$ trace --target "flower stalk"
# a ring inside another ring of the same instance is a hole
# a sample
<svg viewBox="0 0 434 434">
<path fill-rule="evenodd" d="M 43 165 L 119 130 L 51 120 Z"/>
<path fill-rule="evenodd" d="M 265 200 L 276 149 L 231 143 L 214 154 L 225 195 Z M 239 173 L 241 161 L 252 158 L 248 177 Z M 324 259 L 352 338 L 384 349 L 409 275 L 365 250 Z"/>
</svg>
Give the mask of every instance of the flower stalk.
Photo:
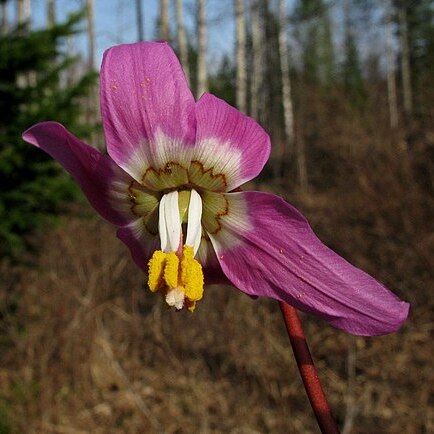
<svg viewBox="0 0 434 434">
<path fill-rule="evenodd" d="M 279 302 L 288 335 L 305 389 L 320 429 L 323 434 L 339 434 L 339 430 L 334 418 L 319 379 L 306 339 L 297 310 L 293 307 L 283 302 Z"/>
</svg>

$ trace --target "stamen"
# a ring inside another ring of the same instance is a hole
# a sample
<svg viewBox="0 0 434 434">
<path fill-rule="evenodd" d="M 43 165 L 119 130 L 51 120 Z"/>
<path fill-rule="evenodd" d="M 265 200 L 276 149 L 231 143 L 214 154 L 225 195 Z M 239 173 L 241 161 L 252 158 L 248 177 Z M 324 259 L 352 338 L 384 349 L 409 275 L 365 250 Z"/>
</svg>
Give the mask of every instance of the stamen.
<svg viewBox="0 0 434 434">
<path fill-rule="evenodd" d="M 164 271 L 164 279 L 168 287 L 173 289 L 178 286 L 179 262 L 179 257 L 173 252 L 171 252 L 166 255 L 166 263 Z"/>
<path fill-rule="evenodd" d="M 190 199 L 188 211 L 188 219 L 187 228 L 186 245 L 193 247 L 194 254 L 196 254 L 199 247 L 201 241 L 202 231 L 201 223 L 202 211 L 202 200 L 200 195 L 192 188 Z"/>
<path fill-rule="evenodd" d="M 159 227 L 161 246 L 161 250 L 155 251 L 148 264 L 149 270 L 148 284 L 151 291 L 155 292 L 159 290 L 164 291 L 166 303 L 178 309 L 185 307 L 190 311 L 194 311 L 196 304 L 203 296 L 204 277 L 201 264 L 194 257 L 200 245 L 202 233 L 201 221 L 202 213 L 202 200 L 200 195 L 194 190 L 186 192 L 181 192 L 180 196 L 176 190 L 164 195 L 161 199 L 159 210 Z M 187 225 L 186 244 L 182 247 L 182 222 L 188 214 L 186 221 Z"/>
<path fill-rule="evenodd" d="M 161 251 L 155 251 L 153 255 L 148 264 L 148 284 L 151 291 L 155 292 L 160 289 L 164 286 L 164 280 L 163 282 L 164 273 L 166 262 L 166 254 Z"/>
<path fill-rule="evenodd" d="M 181 263 L 181 280 L 183 284 L 187 298 L 193 301 L 197 301 L 201 299 L 203 295 L 203 290 L 204 278 L 201 264 L 194 258 L 193 249 L 189 246 L 185 245 L 183 249 L 183 255 Z"/>
<path fill-rule="evenodd" d="M 159 233 L 161 246 L 161 250 L 167 253 L 171 251 L 176 251 L 180 245 L 180 241 L 182 233 L 181 219 L 180 219 L 178 207 L 178 191 L 174 191 L 164 195 L 161 199 L 159 207 Z"/>
<path fill-rule="evenodd" d="M 167 198 L 165 204 L 164 213 L 164 217 L 166 221 L 167 234 L 168 238 L 168 245 L 169 251 L 177 251 L 179 245 L 182 232 L 181 222 L 179 214 L 178 199 L 178 191 L 172 191 L 166 195 Z"/>
<path fill-rule="evenodd" d="M 197 302 L 203 297 L 203 290 L 204 278 L 201 264 L 194 258 L 193 248 L 185 245 L 183 248 L 181 261 L 175 252 L 165 253 L 161 251 L 155 251 L 149 263 L 149 276 L 148 283 L 151 291 L 163 290 L 166 294 L 166 301 L 169 305 L 181 309 L 184 305 L 184 301 L 188 311 L 193 311 Z"/>
<path fill-rule="evenodd" d="M 165 216 L 165 204 L 167 199 L 167 195 L 163 195 L 160 201 L 159 208 L 159 220 L 158 229 L 160 238 L 161 248 L 162 252 L 167 250 L 167 228 Z"/>
</svg>

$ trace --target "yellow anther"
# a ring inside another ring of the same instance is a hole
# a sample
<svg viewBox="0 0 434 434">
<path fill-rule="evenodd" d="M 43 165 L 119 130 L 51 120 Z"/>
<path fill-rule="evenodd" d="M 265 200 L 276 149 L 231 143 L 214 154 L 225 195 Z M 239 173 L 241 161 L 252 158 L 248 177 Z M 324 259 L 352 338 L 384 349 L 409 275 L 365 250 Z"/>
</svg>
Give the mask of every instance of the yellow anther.
<svg viewBox="0 0 434 434">
<path fill-rule="evenodd" d="M 195 310 L 196 306 L 196 301 L 192 301 L 187 298 L 186 300 L 185 298 L 185 304 L 187 308 L 190 312 L 193 312 Z"/>
<path fill-rule="evenodd" d="M 151 291 L 154 292 L 158 290 L 162 287 L 164 283 L 163 278 L 167 254 L 157 249 L 153 254 L 151 258 L 148 263 L 148 284 Z"/>
<path fill-rule="evenodd" d="M 175 252 L 171 252 L 166 255 L 166 264 L 164 270 L 164 279 L 168 287 L 172 289 L 178 287 L 179 264 L 179 259 Z"/>
<path fill-rule="evenodd" d="M 196 302 L 202 298 L 203 294 L 204 277 L 201 264 L 194 258 L 193 248 L 189 246 L 184 246 L 181 261 L 175 252 L 165 253 L 159 250 L 154 252 L 148 264 L 149 273 L 148 284 L 151 291 L 155 292 L 161 289 L 166 293 L 166 301 L 169 305 L 174 306 L 178 309 L 182 309 L 182 303 L 191 312 L 195 311 Z"/>
<path fill-rule="evenodd" d="M 185 290 L 186 297 L 191 301 L 197 301 L 201 299 L 203 295 L 204 278 L 201 264 L 198 261 L 194 259 L 194 253 L 192 247 L 188 246 L 183 246 L 183 255 L 181 263 L 181 278 L 182 284 Z M 194 310 L 194 306 L 191 307 L 193 308 L 188 310 Z"/>
</svg>

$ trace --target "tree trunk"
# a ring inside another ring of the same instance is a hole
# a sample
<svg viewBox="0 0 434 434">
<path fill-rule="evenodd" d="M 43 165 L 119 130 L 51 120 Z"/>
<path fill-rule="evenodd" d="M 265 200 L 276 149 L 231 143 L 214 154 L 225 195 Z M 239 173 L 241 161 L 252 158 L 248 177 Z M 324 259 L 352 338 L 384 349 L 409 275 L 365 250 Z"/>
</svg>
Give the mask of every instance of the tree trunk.
<svg viewBox="0 0 434 434">
<path fill-rule="evenodd" d="M 180 57 L 181 63 L 183 68 L 188 82 L 190 80 L 188 56 L 188 46 L 186 33 L 184 25 L 183 12 L 183 0 L 176 0 L 176 13 L 177 35 L 177 40 Z"/>
<path fill-rule="evenodd" d="M 142 4 L 142 0 L 136 0 L 136 15 L 137 29 L 137 33 L 138 41 L 143 41 L 144 39 L 144 30 L 143 17 Z"/>
<path fill-rule="evenodd" d="M 78 73 L 77 63 L 72 63 L 66 71 L 66 86 L 69 87 L 73 85 L 77 79 Z M 66 41 L 66 48 L 68 57 L 76 57 L 77 53 L 75 42 L 75 35 L 68 35 Z"/>
<path fill-rule="evenodd" d="M 389 111 L 390 125 L 392 129 L 396 129 L 398 125 L 398 113 L 397 100 L 396 77 L 395 71 L 396 59 L 393 47 L 392 35 L 392 31 L 391 27 L 392 23 L 392 6 L 390 2 L 386 3 L 385 20 L 386 57 L 387 63 L 387 79 L 388 99 Z"/>
<path fill-rule="evenodd" d="M 17 20 L 18 24 L 29 23 L 31 18 L 31 4 L 30 0 L 18 0 L 17 5 Z"/>
<path fill-rule="evenodd" d="M 236 105 L 241 112 L 246 113 L 247 80 L 246 69 L 246 27 L 244 5 L 244 0 L 235 0 L 236 33 Z"/>
<path fill-rule="evenodd" d="M 54 27 L 56 23 L 56 12 L 55 5 L 56 7 L 55 1 L 57 0 L 47 0 L 46 7 L 47 5 L 47 27 L 50 29 Z M 58 61 L 57 56 L 54 60 L 57 65 Z M 62 77 L 68 72 L 64 71 L 63 70 Z M 59 82 L 62 82 L 62 79 L 60 79 Z"/>
<path fill-rule="evenodd" d="M 92 71 L 96 69 L 96 44 L 94 22 L 94 0 L 85 0 L 86 17 L 87 23 L 88 47 L 88 70 Z"/>
<path fill-rule="evenodd" d="M 18 25 L 23 25 L 23 32 L 26 33 L 30 30 L 31 14 L 31 4 L 30 0 L 17 0 L 17 13 L 16 17 Z M 23 74 L 19 74 L 17 77 L 17 86 L 21 88 L 24 87 L 36 84 L 36 76 L 33 70 Z"/>
<path fill-rule="evenodd" d="M 196 92 L 198 99 L 208 89 L 207 82 L 207 68 L 206 59 L 207 37 L 207 33 L 205 15 L 205 0 L 197 0 L 197 69 L 197 87 Z"/>
<path fill-rule="evenodd" d="M 309 187 L 308 181 L 308 177 L 306 157 L 306 150 L 303 131 L 304 133 L 303 122 L 300 120 L 304 118 L 303 108 L 301 105 L 300 109 L 299 118 L 300 119 L 299 126 L 297 129 L 297 138 L 295 141 L 296 163 L 297 169 L 297 181 L 301 192 L 306 193 Z"/>
<path fill-rule="evenodd" d="M 97 132 L 95 128 L 100 119 L 100 114 L 98 108 L 98 91 L 97 87 L 92 85 L 89 90 L 86 113 L 87 117 L 87 123 L 91 125 L 93 128 L 91 135 L 91 142 L 96 148 L 101 149 L 104 147 L 101 136 Z M 96 43 L 94 21 L 94 0 L 85 0 L 85 6 L 87 26 L 88 46 L 88 71 L 91 72 L 96 70 Z"/>
<path fill-rule="evenodd" d="M 278 40 L 279 44 L 279 48 L 280 66 L 282 78 L 282 97 L 284 120 L 284 139 L 281 154 L 282 161 L 281 164 L 281 175 L 284 176 L 285 163 L 289 153 L 292 153 L 294 144 L 294 122 L 293 107 L 291 91 L 291 86 L 289 64 L 287 29 L 287 19 L 286 0 L 279 0 L 279 36 Z M 300 164 L 306 160 L 303 158 L 297 152 L 297 164 Z M 299 177 L 300 186 L 302 182 L 300 175 Z"/>
<path fill-rule="evenodd" d="M 408 40 L 408 36 L 407 17 L 404 2 L 402 2 L 399 7 L 399 13 L 398 11 L 399 18 L 400 38 L 401 60 L 402 79 L 403 93 L 403 97 L 404 109 L 407 116 L 411 116 L 413 108 L 412 99 L 412 89 L 410 71 L 410 62 L 409 57 L 410 57 Z"/>
<path fill-rule="evenodd" d="M 55 24 L 56 20 L 55 1 L 56 0 L 47 0 L 47 23 L 49 28 L 53 27 Z"/>
<path fill-rule="evenodd" d="M 7 1 L 5 1 L 1 3 L 1 34 L 5 35 L 8 31 L 9 24 L 8 19 L 8 5 Z"/>
<path fill-rule="evenodd" d="M 251 33 L 252 37 L 252 74 L 250 82 L 250 112 L 252 117 L 258 120 L 262 120 L 262 112 L 261 108 L 263 101 L 263 95 L 264 57 L 264 44 L 265 40 L 264 33 L 264 25 L 260 5 L 260 0 L 250 0 L 251 16 L 251 23 L 252 29 Z"/>
<path fill-rule="evenodd" d="M 159 31 L 160 39 L 165 41 L 169 41 L 170 39 L 169 22 L 169 9 L 168 0 L 160 0 L 160 26 Z"/>
</svg>

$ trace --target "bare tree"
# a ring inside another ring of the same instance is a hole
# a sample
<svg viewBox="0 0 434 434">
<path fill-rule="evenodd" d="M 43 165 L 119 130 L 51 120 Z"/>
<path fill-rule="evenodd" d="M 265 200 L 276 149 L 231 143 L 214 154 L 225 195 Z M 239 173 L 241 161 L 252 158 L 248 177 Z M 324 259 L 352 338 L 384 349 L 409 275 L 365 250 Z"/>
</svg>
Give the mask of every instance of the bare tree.
<svg viewBox="0 0 434 434">
<path fill-rule="evenodd" d="M 287 9 L 286 0 L 279 0 L 279 33 L 278 42 L 279 48 L 280 66 L 282 78 L 282 97 L 284 120 L 284 146 L 282 146 L 281 159 L 286 160 L 288 153 L 288 148 L 292 152 L 294 144 L 294 119 L 292 98 L 291 91 L 291 85 L 289 63 L 287 28 Z M 304 187 L 305 179 L 300 176 L 302 172 L 299 169 L 299 179 L 300 185 Z M 304 158 L 300 159 L 301 156 L 297 154 L 297 165 L 300 165 L 302 161 L 305 162 Z M 284 161 L 282 161 L 282 167 L 284 170 Z"/>
<path fill-rule="evenodd" d="M 385 7 L 385 37 L 386 49 L 387 71 L 387 79 L 388 99 L 390 123 L 391 128 L 393 129 L 397 128 L 398 124 L 397 90 L 396 87 L 396 77 L 395 70 L 396 58 L 392 44 L 392 31 L 391 27 L 392 23 L 392 5 L 390 1 L 387 1 Z"/>
<path fill-rule="evenodd" d="M 86 19 L 87 23 L 88 47 L 88 70 L 95 70 L 96 62 L 96 41 L 95 37 L 94 16 L 94 0 L 85 0 Z"/>
<path fill-rule="evenodd" d="M 169 7 L 168 0 L 160 0 L 160 19 L 159 26 L 160 24 L 159 31 L 160 39 L 167 41 L 171 40 L 170 39 L 169 22 Z"/>
<path fill-rule="evenodd" d="M 30 0 L 18 0 L 17 3 L 17 20 L 18 24 L 22 24 L 30 21 L 31 17 L 31 4 Z"/>
<path fill-rule="evenodd" d="M 143 41 L 144 39 L 144 30 L 143 17 L 142 4 L 142 0 L 136 0 L 136 13 L 137 27 L 137 31 L 138 41 Z"/>
<path fill-rule="evenodd" d="M 208 77 L 206 60 L 207 40 L 207 34 L 205 14 L 205 0 L 196 0 L 197 12 L 196 10 L 197 30 L 197 87 L 196 92 L 198 98 L 208 89 L 207 83 Z"/>
<path fill-rule="evenodd" d="M 47 27 L 49 28 L 53 28 L 56 24 L 56 7 L 55 9 L 56 3 L 55 5 L 56 0 L 47 0 L 46 4 L 47 8 Z M 70 71 L 63 71 L 63 76 L 66 76 L 69 72 Z M 58 59 L 56 57 L 55 61 L 57 65 Z M 68 38 L 72 36 L 70 35 L 69 34 Z"/>
<path fill-rule="evenodd" d="M 244 113 L 246 112 L 247 100 L 247 86 L 246 63 L 246 26 L 244 0 L 235 0 L 235 10 L 236 32 L 236 104 L 239 110 Z"/>
<path fill-rule="evenodd" d="M 302 103 L 299 108 L 298 123 L 298 127 L 296 131 L 297 136 L 295 142 L 296 163 L 297 171 L 297 181 L 301 191 L 305 193 L 308 189 L 308 175 L 306 157 L 306 149 L 304 136 L 303 132 L 304 130 L 304 126 L 302 121 L 305 116 L 305 109 Z M 301 92 L 303 92 L 303 86 L 301 83 Z"/>
<path fill-rule="evenodd" d="M 66 84 L 68 87 L 73 85 L 79 75 L 77 63 L 74 62 L 69 66 L 65 72 L 66 74 Z M 66 41 L 66 49 L 69 57 L 76 57 L 77 53 L 75 37 L 74 35 L 68 35 Z"/>
<path fill-rule="evenodd" d="M 23 29 L 26 34 L 29 29 L 31 18 L 31 4 L 30 0 L 17 0 L 17 12 L 16 16 L 17 20 L 17 24 L 24 25 Z M 17 77 L 17 87 L 24 87 L 27 85 L 35 85 L 36 81 L 36 75 L 32 70 L 24 74 L 19 74 Z"/>
<path fill-rule="evenodd" d="M 53 27 L 55 24 L 56 20 L 55 1 L 56 0 L 47 0 L 47 21 L 48 27 Z"/>
<path fill-rule="evenodd" d="M 0 23 L 1 29 L 1 34 L 6 34 L 8 30 L 8 5 L 7 0 L 3 0 L 1 3 L 1 25 Z"/>
<path fill-rule="evenodd" d="M 177 40 L 180 57 L 183 68 L 188 81 L 189 81 L 189 75 L 188 48 L 187 38 L 184 24 L 183 13 L 183 0 L 176 0 L 175 8 L 176 12 L 177 37 Z"/>
<path fill-rule="evenodd" d="M 413 108 L 412 99 L 412 88 L 410 70 L 410 58 L 408 38 L 408 31 L 407 16 L 405 8 L 405 2 L 400 2 L 398 13 L 399 18 L 400 38 L 401 60 L 403 95 L 404 110 L 409 117 L 412 113 Z"/>
<path fill-rule="evenodd" d="M 263 17 L 261 11 L 260 0 L 250 0 L 251 27 L 252 43 L 252 71 L 250 83 L 250 111 L 253 118 L 260 119 L 261 110 L 260 109 L 262 101 L 264 68 L 264 59 L 265 41 Z"/>
<path fill-rule="evenodd" d="M 85 0 L 85 6 L 87 26 L 88 48 L 88 63 L 87 68 L 90 73 L 96 69 L 96 44 L 94 20 L 94 0 Z M 91 86 L 88 97 L 86 114 L 88 123 L 93 126 L 97 124 L 100 118 L 100 114 L 98 108 L 98 90 L 96 86 Z M 103 146 L 100 135 L 96 131 L 92 131 L 91 138 L 92 144 L 101 150 Z"/>
</svg>

